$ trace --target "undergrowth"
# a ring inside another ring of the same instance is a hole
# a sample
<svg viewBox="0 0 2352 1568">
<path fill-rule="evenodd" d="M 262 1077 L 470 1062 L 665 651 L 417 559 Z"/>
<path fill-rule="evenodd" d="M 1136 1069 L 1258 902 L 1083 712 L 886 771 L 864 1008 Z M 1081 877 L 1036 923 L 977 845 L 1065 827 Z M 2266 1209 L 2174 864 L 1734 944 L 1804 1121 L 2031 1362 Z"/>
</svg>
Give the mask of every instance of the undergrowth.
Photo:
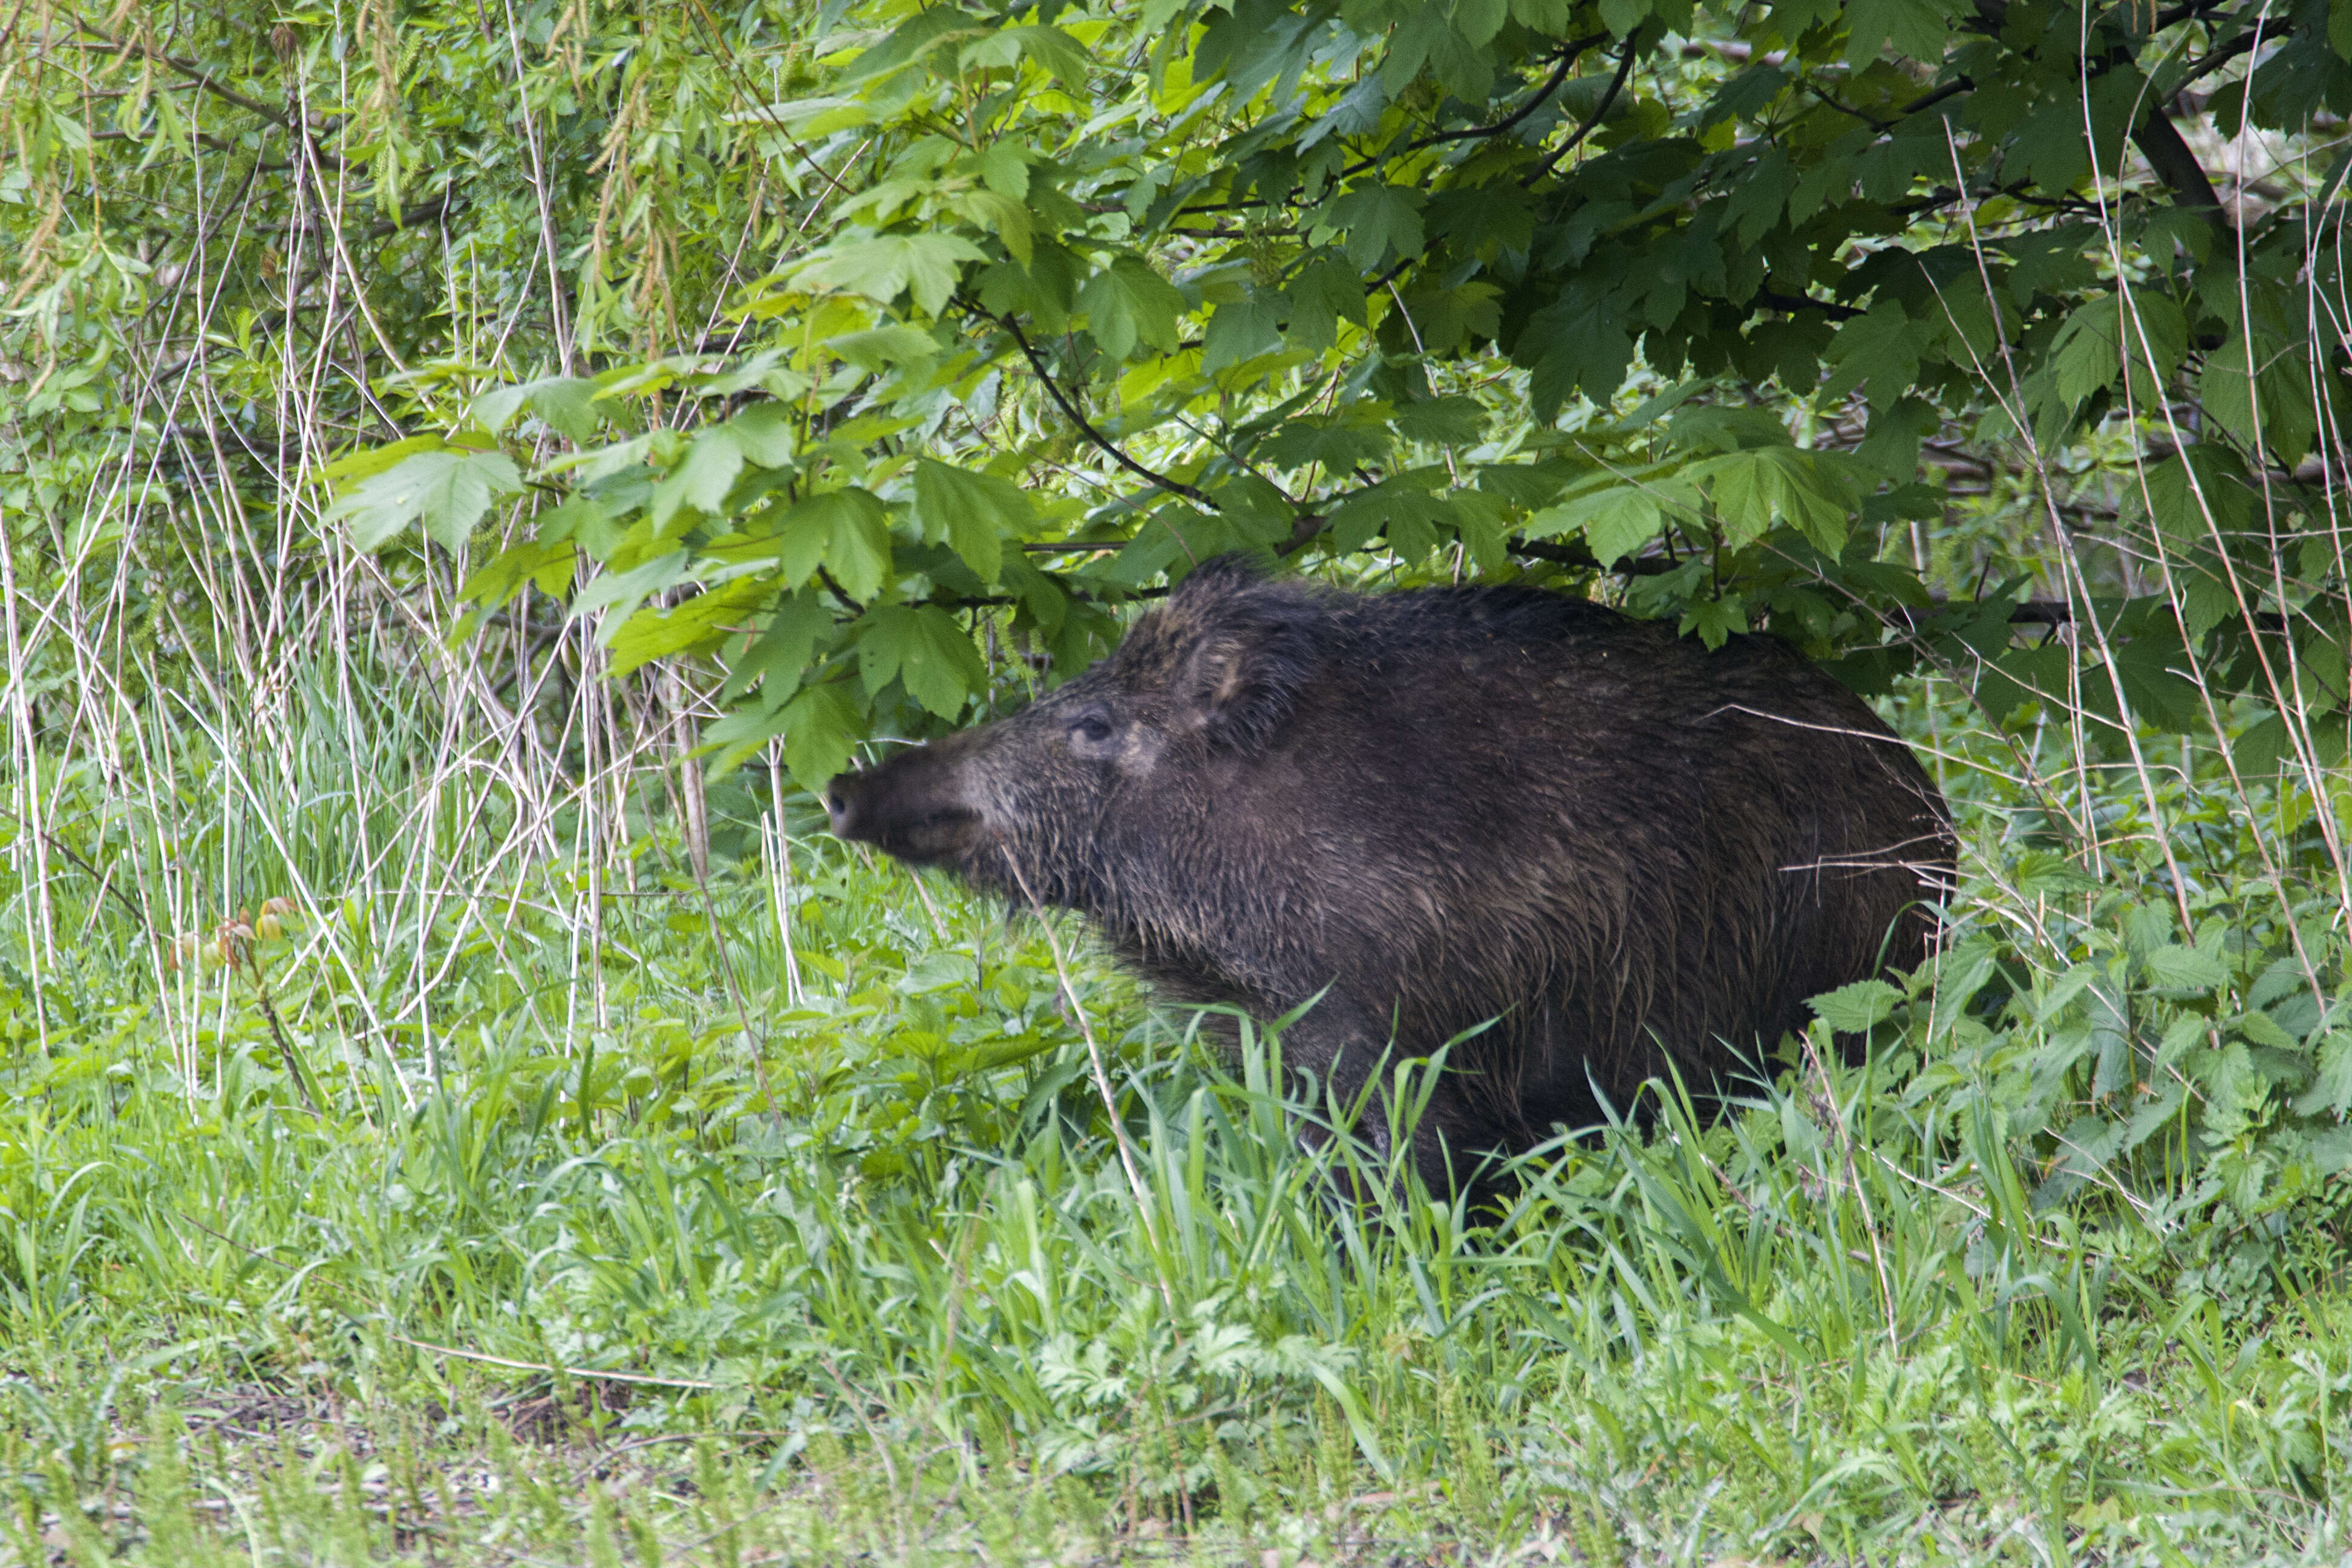
<svg viewBox="0 0 2352 1568">
<path fill-rule="evenodd" d="M 1902 720 L 1940 762 L 1970 838 L 1950 952 L 1908 984 L 1850 987 L 1718 1108 L 1675 1089 L 1524 1160 L 1507 1207 L 1475 1212 L 1296 1129 L 1349 1114 L 1284 1085 L 1276 1037 L 1224 1059 L 1092 954 L 1076 926 L 1049 928 L 840 845 L 750 773 L 711 786 L 709 858 L 698 870 L 657 770 L 634 776 L 618 859 L 515 850 L 576 840 L 578 800 L 538 815 L 489 768 L 418 773 L 394 696 L 356 727 L 298 700 L 290 727 L 206 752 L 199 727 L 140 731 L 178 771 L 142 801 L 70 766 L 40 779 L 52 875 L 7 889 L 0 1125 L 0 1549 L 18 1562 L 1079 1560 L 1146 1550 L 1216 1561 L 2332 1561 L 2352 1382 L 2352 1301 L 2343 1285 L 2337 941 L 2314 920 L 2301 964 L 2239 869 L 2253 857 L 2227 813 L 2203 823 L 2205 875 L 2175 897 L 2112 806 L 2102 876 L 2046 847 L 1987 763 L 1994 746 L 1916 693 Z M 2158 803 L 2197 820 L 2195 757 Z"/>
</svg>

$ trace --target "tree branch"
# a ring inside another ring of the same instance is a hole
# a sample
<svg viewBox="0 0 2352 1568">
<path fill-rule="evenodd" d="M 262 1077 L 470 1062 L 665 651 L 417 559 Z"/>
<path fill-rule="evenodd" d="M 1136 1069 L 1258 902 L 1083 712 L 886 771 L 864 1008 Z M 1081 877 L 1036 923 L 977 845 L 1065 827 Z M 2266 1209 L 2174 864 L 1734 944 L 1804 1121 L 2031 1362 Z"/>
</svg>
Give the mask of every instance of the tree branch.
<svg viewBox="0 0 2352 1568">
<path fill-rule="evenodd" d="M 1058 407 L 1090 442 L 1127 470 L 1160 489 L 1192 500 L 1214 511 L 1222 510 L 1214 500 L 1196 487 L 1152 471 L 1128 455 L 1099 430 L 1078 409 L 1050 374 L 1040 354 L 1011 316 L 998 318 L 967 298 L 962 300 L 968 310 L 1008 331 Z"/>
<path fill-rule="evenodd" d="M 1855 307 L 1801 295 L 1792 296 L 1768 289 L 1759 291 L 1754 298 L 1759 304 L 1789 314 L 1809 310 L 1822 311 L 1832 320 L 1842 321 L 1862 316 L 1864 311 Z"/>
<path fill-rule="evenodd" d="M 1518 124 L 1548 100 L 1566 79 L 1574 63 L 1585 49 L 1609 37 L 1604 33 L 1573 40 L 1564 47 L 1558 67 L 1525 105 L 1504 119 L 1492 124 L 1433 133 L 1412 142 L 1393 154 L 1383 151 L 1342 167 L 1338 177 L 1345 180 L 1374 167 L 1390 155 L 1402 156 L 1450 141 L 1497 135 Z M 1173 216 L 1290 205 L 1302 188 L 1295 185 L 1280 200 L 1269 198 L 1181 208 Z M 1089 211 L 1114 211 L 1116 207 L 1103 206 Z M 1176 229 L 1171 232 L 1188 233 L 1192 231 Z"/>
<path fill-rule="evenodd" d="M 363 232 L 363 237 L 370 240 L 385 237 L 403 229 L 446 218 L 456 214 L 464 205 L 461 197 L 454 191 L 445 193 L 439 199 L 411 205 L 391 218 L 376 221 Z"/>
<path fill-rule="evenodd" d="M 2207 213 L 2226 226 L 2229 218 L 2207 174 L 2168 116 L 2159 108 L 2152 108 L 2146 124 L 2130 134 L 2133 142 L 2182 209 Z M 1976 0 L 1975 14 L 1980 30 L 1998 37 L 2009 12 L 2008 0 Z M 2155 17 L 2152 31 L 2205 15 L 2217 7 L 2211 0 L 2192 0 Z M 2101 74 L 2116 61 L 2112 56 L 2106 60 L 2085 63 L 2090 74 Z M 2250 33 L 2245 47 L 2252 47 Z"/>
<path fill-rule="evenodd" d="M 1550 98 L 1563 82 L 1579 57 L 1588 48 L 1610 36 L 1602 32 L 1572 41 L 1563 48 L 1555 72 L 1520 109 L 1493 124 L 1431 134 L 1408 144 L 1404 151 L 1410 153 L 1451 141 L 1499 135 L 1525 120 Z"/>
<path fill-rule="evenodd" d="M 1544 177 L 1600 124 L 1612 106 L 1629 76 L 1636 53 L 1639 28 L 1626 39 L 1615 74 L 1591 113 L 1561 145 L 1552 153 L 1521 183 L 1526 187 Z"/>
<path fill-rule="evenodd" d="M 2216 47 L 2189 68 L 2172 86 L 2171 94 L 2176 99 L 2183 89 L 2254 47 L 2260 37 L 2258 29 L 2250 29 L 2226 44 Z M 2273 43 L 2284 34 L 2273 35 Z"/>
<path fill-rule="evenodd" d="M 1625 576 L 1657 576 L 1677 569 L 1681 563 L 1661 556 L 1625 557 L 1605 567 L 1586 545 L 1580 543 L 1554 543 L 1513 536 L 1505 546 L 1513 554 L 1552 563 L 1597 572 L 1605 571 Z"/>
<path fill-rule="evenodd" d="M 2176 205 L 2183 210 L 2205 213 L 2218 223 L 2227 226 L 2230 221 L 2219 196 L 2200 163 L 2168 115 L 2159 108 L 2151 108 L 2146 125 L 2131 132 L 2131 140 L 2174 197 Z"/>
<path fill-rule="evenodd" d="M 113 50 L 131 52 L 173 69 L 204 90 L 261 116 L 299 138 L 317 159 L 341 169 L 344 166 L 342 159 L 319 146 L 304 127 L 283 110 L 249 97 L 220 82 L 194 62 L 184 60 L 139 41 L 116 39 L 101 29 L 77 16 L 73 25 Z"/>
</svg>

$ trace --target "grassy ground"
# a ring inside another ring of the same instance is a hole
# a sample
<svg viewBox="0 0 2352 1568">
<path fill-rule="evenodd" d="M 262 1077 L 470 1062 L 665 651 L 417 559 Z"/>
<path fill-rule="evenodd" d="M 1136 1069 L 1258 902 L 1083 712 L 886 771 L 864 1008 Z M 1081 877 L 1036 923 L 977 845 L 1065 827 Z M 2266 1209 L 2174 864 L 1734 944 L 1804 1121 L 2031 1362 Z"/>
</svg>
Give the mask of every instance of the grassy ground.
<svg viewBox="0 0 2352 1568">
<path fill-rule="evenodd" d="M 2033 898 L 2061 947 L 2137 928 L 2088 885 L 2040 895 L 2004 816 L 1976 820 L 1960 943 L 1877 1028 L 1866 1067 L 1790 1045 L 1737 1114 L 1702 1123 L 1680 1110 L 1530 1160 L 1511 1212 L 1475 1215 L 1301 1150 L 1266 1041 L 1222 1062 L 1094 957 L 1076 926 L 1049 930 L 835 845 L 804 815 L 744 775 L 712 789 L 707 874 L 683 850 L 675 772 L 538 801 L 391 680 L 357 692 L 321 671 L 294 676 L 270 725 L 148 724 L 110 769 L 68 758 L 18 777 L 0 978 L 0 1561 L 156 1563 L 1166 1560 L 1250 1563 L 2334 1562 L 2349 1547 L 2338 1504 L 2352 1414 L 2352 1297 L 2340 1278 L 2339 1194 L 2249 1131 L 2237 1167 L 2209 1134 L 2134 1165 L 2071 1163 L 2051 1108 L 2098 1097 L 2063 956 L 1988 1000 L 1986 928 Z M 1968 746 L 1915 708 L 1905 721 L 1954 757 Z"/>
</svg>

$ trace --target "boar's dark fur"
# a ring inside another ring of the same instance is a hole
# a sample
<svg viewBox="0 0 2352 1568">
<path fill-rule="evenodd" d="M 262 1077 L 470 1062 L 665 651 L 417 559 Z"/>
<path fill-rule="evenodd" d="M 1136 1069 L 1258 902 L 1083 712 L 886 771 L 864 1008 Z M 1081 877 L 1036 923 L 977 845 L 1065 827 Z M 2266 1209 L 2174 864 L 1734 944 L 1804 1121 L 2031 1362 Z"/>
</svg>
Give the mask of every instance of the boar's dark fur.
<svg viewBox="0 0 2352 1568">
<path fill-rule="evenodd" d="M 1717 651 L 1589 602 L 1519 588 L 1438 588 L 1362 596 L 1265 579 L 1230 556 L 1202 565 L 1100 665 L 1011 718 L 906 752 L 829 787 L 835 831 L 1000 891 L 1085 911 L 1120 957 L 1179 1003 L 1225 1003 L 1268 1020 L 1323 994 L 1285 1039 L 1286 1062 L 1352 1098 L 1388 1057 L 1423 1056 L 1490 1019 L 1498 1023 L 1455 1047 L 1418 1130 L 1414 1159 L 1433 1184 L 1447 1180 L 1449 1160 L 1519 1148 L 1597 1118 L 1595 1086 L 1620 1108 L 1671 1061 L 1698 1091 L 1809 1017 L 1806 998 L 1927 956 L 1937 932 L 1931 905 L 1954 858 L 1943 800 L 1911 754 L 1855 695 L 1767 637 L 1736 637 Z"/>
</svg>

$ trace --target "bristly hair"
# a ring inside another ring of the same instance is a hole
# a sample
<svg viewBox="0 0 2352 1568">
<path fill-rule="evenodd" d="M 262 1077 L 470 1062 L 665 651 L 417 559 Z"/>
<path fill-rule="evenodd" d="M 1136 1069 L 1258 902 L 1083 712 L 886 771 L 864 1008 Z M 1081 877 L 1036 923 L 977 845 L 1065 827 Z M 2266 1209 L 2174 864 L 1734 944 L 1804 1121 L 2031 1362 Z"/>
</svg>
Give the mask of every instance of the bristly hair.
<svg viewBox="0 0 2352 1568">
<path fill-rule="evenodd" d="M 1270 743 L 1295 706 L 1298 693 L 1325 659 L 1333 624 L 1326 595 L 1300 583 L 1269 582 L 1256 563 L 1238 552 L 1207 561 L 1181 583 L 1163 610 L 1160 628 L 1170 640 L 1190 644 L 1171 674 L 1171 696 L 1197 714 L 1204 738 L 1213 749 L 1252 753 Z"/>
<path fill-rule="evenodd" d="M 1175 585 L 1171 595 L 1171 603 L 1203 597 L 1213 598 L 1266 583 L 1274 579 L 1276 562 L 1263 552 L 1234 549 L 1204 561 Z"/>
</svg>

